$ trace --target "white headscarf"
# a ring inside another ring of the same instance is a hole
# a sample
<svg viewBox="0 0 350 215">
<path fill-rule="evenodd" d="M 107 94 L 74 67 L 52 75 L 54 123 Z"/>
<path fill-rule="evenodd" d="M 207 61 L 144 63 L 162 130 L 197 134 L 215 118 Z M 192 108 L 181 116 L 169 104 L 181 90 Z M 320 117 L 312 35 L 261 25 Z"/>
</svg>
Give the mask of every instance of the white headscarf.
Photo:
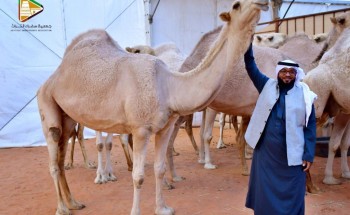
<svg viewBox="0 0 350 215">
<path fill-rule="evenodd" d="M 295 69 L 297 73 L 296 72 L 296 77 L 295 81 L 296 83 L 301 81 L 305 76 L 305 74 L 302 68 L 300 68 L 298 64 L 296 62 L 289 60 L 285 60 L 278 62 L 278 64 L 275 71 L 276 72 L 276 76 L 278 76 L 279 71 L 284 68 L 293 68 Z"/>
<path fill-rule="evenodd" d="M 285 61 L 280 61 L 276 67 L 276 76 L 278 76 L 279 71 L 284 68 L 293 68 L 297 71 L 296 75 L 295 82 L 296 85 L 300 85 L 303 89 L 305 105 L 306 105 L 306 126 L 307 126 L 310 114 L 311 114 L 313 102 L 317 99 L 317 95 L 312 91 L 310 89 L 306 83 L 302 82 L 301 82 L 305 76 L 303 69 L 299 67 L 299 66 L 296 62 L 289 60 L 283 60 Z"/>
</svg>

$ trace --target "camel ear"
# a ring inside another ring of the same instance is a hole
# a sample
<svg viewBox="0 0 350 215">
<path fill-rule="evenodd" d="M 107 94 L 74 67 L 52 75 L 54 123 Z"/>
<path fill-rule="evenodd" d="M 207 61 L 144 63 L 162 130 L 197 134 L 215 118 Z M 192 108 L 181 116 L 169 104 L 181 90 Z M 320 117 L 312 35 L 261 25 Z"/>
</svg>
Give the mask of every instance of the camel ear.
<svg viewBox="0 0 350 215">
<path fill-rule="evenodd" d="M 129 47 L 127 47 L 125 48 L 127 52 L 132 52 L 132 49 Z"/>
<path fill-rule="evenodd" d="M 330 17 L 331 22 L 334 24 L 338 23 L 337 22 L 335 17 Z"/>
<path fill-rule="evenodd" d="M 220 14 L 220 17 L 222 21 L 229 22 L 231 19 L 231 17 L 229 13 L 225 12 L 224 12 Z"/>
</svg>

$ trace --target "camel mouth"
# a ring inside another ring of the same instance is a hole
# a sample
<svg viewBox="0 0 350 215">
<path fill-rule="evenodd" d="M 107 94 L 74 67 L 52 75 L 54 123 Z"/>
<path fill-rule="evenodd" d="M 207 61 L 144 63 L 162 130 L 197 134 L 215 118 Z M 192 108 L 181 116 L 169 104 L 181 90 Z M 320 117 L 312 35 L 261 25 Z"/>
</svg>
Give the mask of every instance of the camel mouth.
<svg viewBox="0 0 350 215">
<path fill-rule="evenodd" d="M 255 2 L 254 4 L 260 9 L 264 11 L 268 11 L 269 8 L 268 3 L 267 1 L 267 3 Z"/>
</svg>

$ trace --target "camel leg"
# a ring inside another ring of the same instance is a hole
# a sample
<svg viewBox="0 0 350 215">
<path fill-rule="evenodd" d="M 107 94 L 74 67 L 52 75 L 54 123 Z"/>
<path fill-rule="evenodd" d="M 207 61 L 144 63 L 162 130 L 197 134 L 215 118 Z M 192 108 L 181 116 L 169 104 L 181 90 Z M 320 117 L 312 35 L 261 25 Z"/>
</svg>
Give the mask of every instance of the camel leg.
<svg viewBox="0 0 350 215">
<path fill-rule="evenodd" d="M 306 186 L 307 192 L 314 194 L 320 193 L 321 192 L 320 188 L 313 184 L 310 172 L 310 170 L 309 170 L 307 171 L 306 172 Z"/>
<path fill-rule="evenodd" d="M 131 138 L 130 139 L 129 135 L 131 136 L 131 134 L 121 134 L 119 136 L 120 141 L 122 145 L 123 149 L 126 159 L 128 167 L 128 171 L 132 171 L 132 167 L 133 163 L 130 155 L 128 146 L 129 146 Z"/>
<path fill-rule="evenodd" d="M 95 169 L 96 168 L 96 164 L 95 163 L 88 160 L 88 156 L 87 155 L 85 146 L 84 141 L 84 126 L 79 123 L 78 124 L 77 135 L 79 144 L 81 148 L 82 153 L 84 161 L 84 164 L 85 168 L 91 169 Z"/>
<path fill-rule="evenodd" d="M 342 139 L 341 150 L 341 163 L 342 177 L 348 179 L 350 179 L 350 173 L 348 164 L 347 159 L 348 161 L 347 156 L 350 143 L 350 123 L 348 123 L 343 137 Z"/>
<path fill-rule="evenodd" d="M 242 171 L 242 175 L 248 176 L 250 174 L 248 168 L 246 161 L 246 155 L 245 157 L 246 151 L 246 146 L 247 144 L 245 140 L 244 135 L 247 129 L 250 119 L 250 117 L 248 116 L 243 116 L 241 121 L 241 125 L 238 130 L 236 138 L 236 140 L 238 144 L 240 155 Z"/>
<path fill-rule="evenodd" d="M 172 154 L 171 159 L 173 159 L 172 156 L 178 156 L 179 154 L 179 153 L 175 151 L 174 145 L 175 139 L 181 126 L 186 120 L 186 117 L 188 116 L 180 116 L 177 120 L 175 124 L 174 128 L 169 141 L 168 147 L 171 151 Z"/>
<path fill-rule="evenodd" d="M 189 137 L 193 147 L 196 152 L 197 156 L 199 152 L 199 151 L 195 140 L 193 134 L 192 126 L 193 120 L 193 114 L 189 114 L 191 115 L 186 116 L 186 119 L 185 130 L 188 136 Z"/>
<path fill-rule="evenodd" d="M 77 210 L 81 209 L 85 207 L 84 205 L 76 201 L 72 196 L 66 179 L 64 165 L 65 157 L 69 138 L 70 138 L 72 132 L 74 131 L 76 124 L 70 117 L 66 116 L 64 116 L 63 123 L 63 129 L 62 127 L 63 132 L 61 138 L 59 146 L 58 157 L 58 166 L 60 170 L 59 173 L 59 184 L 62 190 L 63 195 L 67 202 L 68 209 Z"/>
<path fill-rule="evenodd" d="M 334 146 L 339 146 L 342 140 L 342 138 L 344 134 L 348 120 L 340 115 L 339 115 L 334 118 L 334 126 L 331 135 L 329 143 L 328 152 L 328 156 L 325 171 L 325 178 L 323 179 L 323 183 L 327 184 L 332 185 L 340 184 L 342 182 L 338 179 L 334 178 L 333 173 L 333 163 L 336 151 L 339 148 Z"/>
<path fill-rule="evenodd" d="M 68 140 L 72 133 L 74 129 L 74 122 L 70 119 L 70 126 L 61 126 L 68 120 L 62 119 L 62 112 L 58 105 L 50 98 L 44 93 L 45 89 L 39 89 L 37 96 L 44 136 L 46 138 L 49 155 L 49 165 L 50 173 L 53 179 L 56 191 L 57 201 L 57 206 L 56 215 L 66 215 L 71 214 L 63 199 L 68 200 L 68 206 L 73 209 L 81 209 L 86 206 L 75 201 L 70 194 L 69 188 L 65 178 L 64 169 L 64 161 L 67 145 Z"/>
<path fill-rule="evenodd" d="M 211 162 L 210 153 L 210 143 L 212 139 L 212 132 L 217 112 L 207 107 L 206 112 L 205 120 L 204 124 L 205 124 L 203 132 L 201 135 L 203 139 L 200 139 L 204 141 L 201 143 L 201 147 L 205 146 L 204 147 L 204 149 L 202 149 L 204 156 L 204 164 L 205 162 L 204 168 L 207 169 L 215 169 L 218 167 L 217 166 L 212 164 Z M 202 157 L 200 157 L 199 163 L 203 163 Z"/>
<path fill-rule="evenodd" d="M 234 129 L 236 134 L 238 133 L 238 116 L 230 115 L 230 123 L 232 123 Z"/>
<path fill-rule="evenodd" d="M 223 132 L 224 128 L 226 121 L 225 123 L 226 114 L 224 113 L 220 113 L 220 117 L 219 121 L 220 127 L 220 133 L 219 140 L 217 144 L 216 148 L 220 149 L 222 148 L 226 148 L 226 145 L 224 144 L 223 137 Z"/>
<path fill-rule="evenodd" d="M 155 140 L 155 154 L 154 169 L 156 181 L 156 207 L 155 214 L 158 215 L 171 215 L 175 214 L 175 210 L 171 208 L 166 205 L 164 199 L 162 192 L 162 186 L 165 173 L 166 169 L 166 165 L 165 160 L 166 154 L 168 147 L 168 143 L 173 130 L 174 125 L 177 119 L 177 117 L 173 117 L 173 118 L 169 120 L 168 125 L 163 129 L 160 132 L 156 133 Z"/>
<path fill-rule="evenodd" d="M 110 181 L 116 181 L 117 179 L 113 172 L 113 169 L 111 161 L 111 156 L 112 144 L 113 135 L 112 133 L 108 133 L 106 138 L 105 140 L 106 156 L 106 160 L 104 174 L 105 175 L 107 180 Z"/>
<path fill-rule="evenodd" d="M 70 151 L 70 155 L 66 164 L 65 165 L 65 169 L 68 170 L 72 168 L 73 168 L 74 158 L 74 154 L 75 142 L 77 135 L 78 134 L 74 131 L 70 139 L 70 146 L 71 144 Z"/>
<path fill-rule="evenodd" d="M 175 182 L 185 180 L 185 178 L 177 175 L 174 165 L 173 156 L 174 156 L 173 151 L 173 146 L 177 135 L 181 125 L 183 122 L 185 117 L 184 116 L 180 116 L 176 121 L 172 129 L 172 131 L 170 135 L 167 151 L 166 150 L 167 162 L 171 179 Z M 172 185 L 166 181 L 166 178 L 165 178 L 163 183 L 164 187 L 168 189 L 172 189 L 174 188 L 173 185 Z"/>
<path fill-rule="evenodd" d="M 133 169 L 132 174 L 134 190 L 133 203 L 131 213 L 131 215 L 140 215 L 140 199 L 141 185 L 143 184 L 144 178 L 144 168 L 147 151 L 147 146 L 150 140 L 150 137 L 151 133 L 148 128 L 140 128 L 138 129 L 132 133 L 133 137 Z"/>
<path fill-rule="evenodd" d="M 99 184 L 105 183 L 108 181 L 104 173 L 103 166 L 103 155 L 102 153 L 104 145 L 102 134 L 102 132 L 100 132 L 96 131 L 96 144 L 98 152 L 98 165 L 96 173 L 96 177 L 94 181 L 94 183 Z"/>
</svg>

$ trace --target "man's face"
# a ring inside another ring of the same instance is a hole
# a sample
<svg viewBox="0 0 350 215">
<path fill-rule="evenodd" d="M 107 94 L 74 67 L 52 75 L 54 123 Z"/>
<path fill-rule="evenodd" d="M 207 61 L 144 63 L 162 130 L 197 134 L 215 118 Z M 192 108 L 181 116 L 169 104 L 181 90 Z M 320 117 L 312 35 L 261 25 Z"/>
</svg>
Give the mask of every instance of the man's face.
<svg viewBox="0 0 350 215">
<path fill-rule="evenodd" d="M 291 83 L 294 79 L 295 81 L 297 71 L 293 68 L 289 68 L 285 67 L 286 68 L 281 69 L 278 74 L 278 77 L 286 84 Z"/>
</svg>

